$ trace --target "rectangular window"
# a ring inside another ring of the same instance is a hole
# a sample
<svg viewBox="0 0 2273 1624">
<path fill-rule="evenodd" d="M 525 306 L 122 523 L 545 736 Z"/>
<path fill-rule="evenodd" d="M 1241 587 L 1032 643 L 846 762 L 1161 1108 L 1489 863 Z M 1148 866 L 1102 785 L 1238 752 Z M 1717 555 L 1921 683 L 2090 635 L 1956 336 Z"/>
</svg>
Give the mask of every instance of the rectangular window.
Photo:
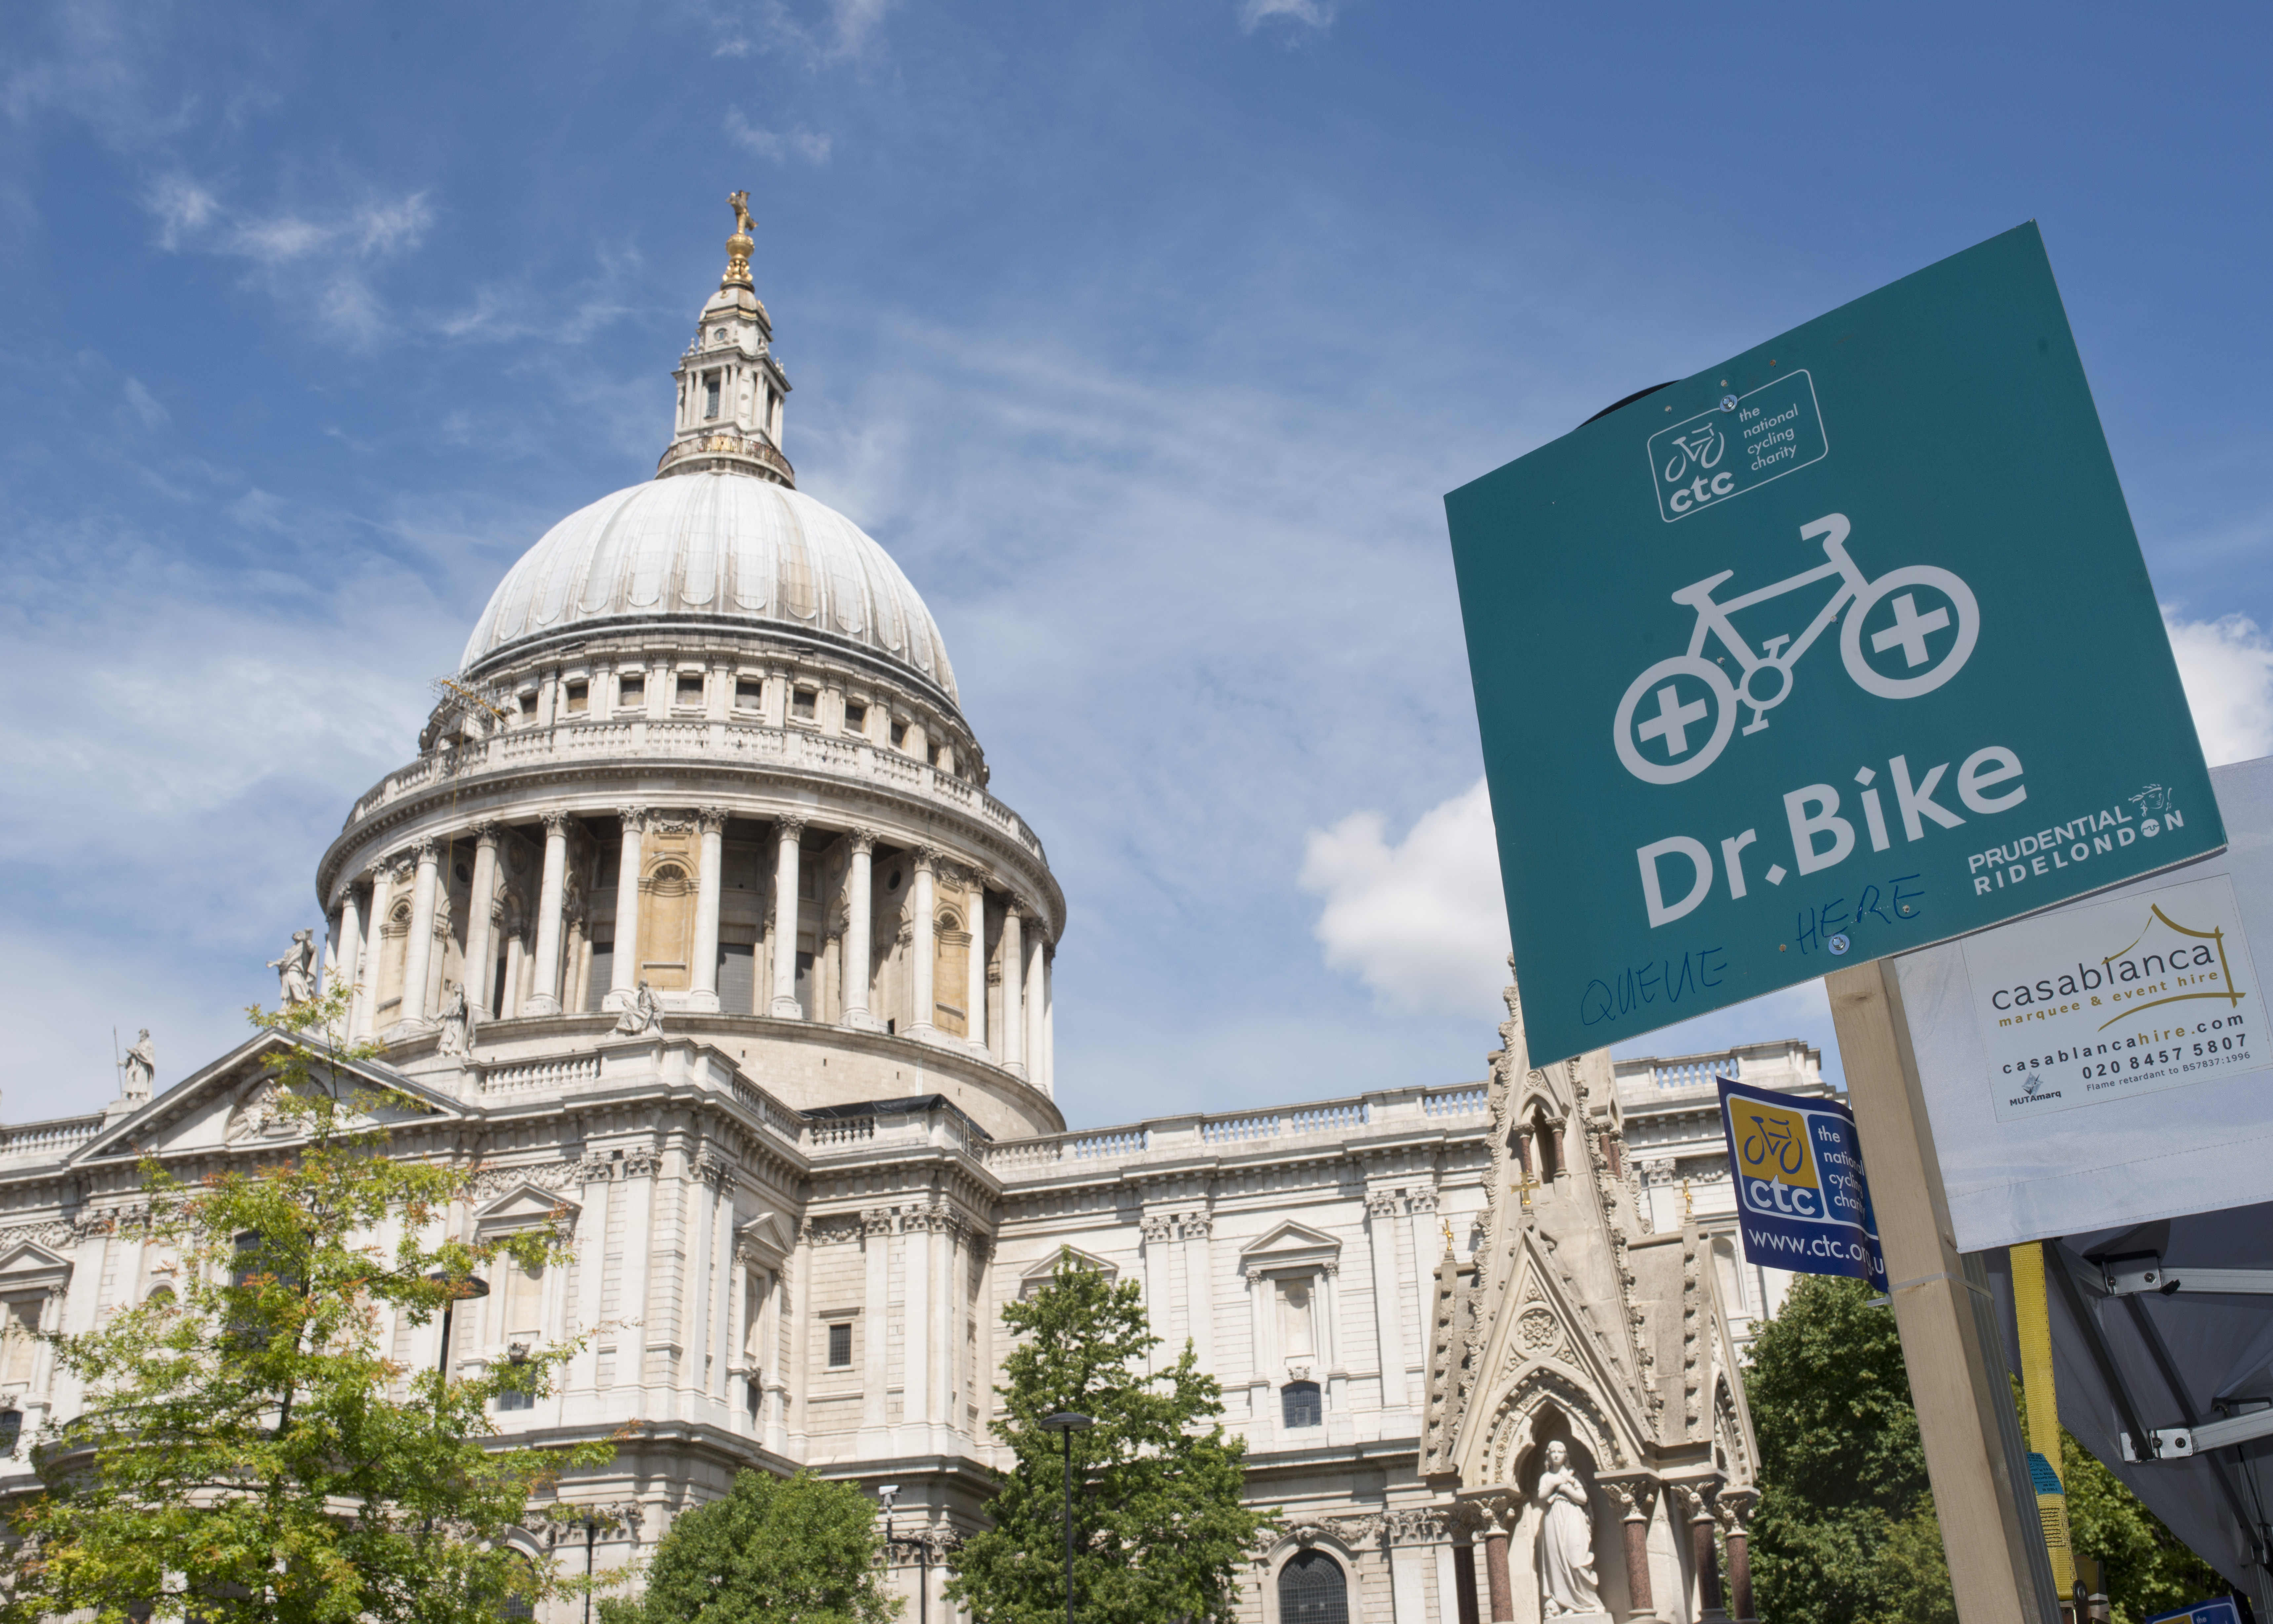
<svg viewBox="0 0 2273 1624">
<path fill-rule="evenodd" d="M 848 699 L 845 703 L 844 726 L 846 732 L 855 733 L 864 733 L 866 728 L 866 705 L 862 702 Z"/>
<path fill-rule="evenodd" d="M 0 1380 L 11 1383 L 29 1382 L 37 1346 L 34 1335 L 37 1328 L 40 1306 L 39 1298 L 11 1300 L 0 1306 Z"/>
<path fill-rule="evenodd" d="M 907 729 L 907 723 L 894 719 L 889 727 L 889 738 L 891 745 L 895 748 L 903 748 L 905 742 Z"/>
<path fill-rule="evenodd" d="M 761 679 L 747 678 L 737 678 L 735 693 L 735 705 L 738 710 L 758 710 L 762 705 L 763 686 Z"/>
<path fill-rule="evenodd" d="M 644 704 L 644 674 L 623 674 L 618 678 L 619 705 L 627 708 Z"/>
<path fill-rule="evenodd" d="M 566 711 L 573 713 L 587 712 L 589 709 L 589 684 L 583 680 L 572 680 L 565 685 Z"/>
<path fill-rule="evenodd" d="M 678 678 L 676 703 L 681 706 L 699 706 L 703 703 L 704 678 L 699 673 L 681 673 Z"/>
<path fill-rule="evenodd" d="M 704 381 L 704 418 L 714 419 L 719 417 L 721 392 L 721 379 L 718 373 L 713 372 L 706 376 Z"/>
<path fill-rule="evenodd" d="M 1315 1427 L 1322 1424 L 1321 1390 L 1317 1383 L 1309 1381 L 1291 1382 L 1282 1387 L 1282 1424 L 1288 1428 Z"/>
<path fill-rule="evenodd" d="M 498 1395 L 494 1405 L 499 1413 L 534 1410 L 534 1395 L 529 1393 L 514 1391 L 506 1391 Z"/>
<path fill-rule="evenodd" d="M 537 704 L 537 695 L 535 692 L 523 693 L 518 696 L 518 707 L 521 717 L 525 719 L 533 718 L 536 713 Z"/>
<path fill-rule="evenodd" d="M 613 950 L 612 939 L 593 941 L 590 945 L 590 966 L 585 1013 L 601 1013 L 604 1001 L 611 985 Z"/>
<path fill-rule="evenodd" d="M 792 714 L 799 719 L 811 720 L 816 717 L 817 695 L 815 689 L 801 687 L 793 690 L 791 704 Z"/>
<path fill-rule="evenodd" d="M 829 1367 L 833 1369 L 850 1368 L 852 1362 L 852 1326 L 848 1322 L 837 1322 L 828 1326 Z"/>
</svg>

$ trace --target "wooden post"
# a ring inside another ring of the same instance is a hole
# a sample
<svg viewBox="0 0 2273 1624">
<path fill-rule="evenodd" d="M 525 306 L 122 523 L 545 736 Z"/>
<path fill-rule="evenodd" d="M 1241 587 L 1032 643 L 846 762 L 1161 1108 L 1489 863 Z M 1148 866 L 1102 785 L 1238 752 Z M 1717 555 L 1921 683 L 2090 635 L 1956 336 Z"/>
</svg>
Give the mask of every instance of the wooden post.
<svg viewBox="0 0 2273 1624">
<path fill-rule="evenodd" d="M 2000 1353 L 1995 1347 L 1978 1263 L 1969 1272 L 1954 1241 L 1942 1181 L 1893 964 L 1881 961 L 1836 970 L 1825 977 L 1847 1084 L 1870 1184 L 1896 1320 L 1960 1619 L 1965 1624 L 2059 1623 L 2059 1614 Z"/>
</svg>

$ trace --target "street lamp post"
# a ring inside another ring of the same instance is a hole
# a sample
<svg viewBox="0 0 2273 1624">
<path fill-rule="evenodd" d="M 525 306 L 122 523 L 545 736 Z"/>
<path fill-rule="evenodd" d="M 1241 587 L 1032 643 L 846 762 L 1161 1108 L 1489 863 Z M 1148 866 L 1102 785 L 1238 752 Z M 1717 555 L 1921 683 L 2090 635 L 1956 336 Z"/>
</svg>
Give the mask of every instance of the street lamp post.
<svg viewBox="0 0 2273 1624">
<path fill-rule="evenodd" d="M 919 1535 L 904 1540 L 894 1533 L 893 1514 L 899 1490 L 897 1484 L 880 1487 L 879 1493 L 884 1514 L 884 1541 L 888 1555 L 896 1546 L 904 1543 L 914 1547 L 919 1570 L 919 1624 L 927 1624 L 929 1541 Z"/>
<path fill-rule="evenodd" d="M 476 1299 L 485 1297 L 489 1293 L 489 1284 L 484 1280 L 473 1275 L 455 1276 L 438 1272 L 426 1277 L 432 1283 L 456 1288 L 446 1301 L 440 1327 L 440 1351 L 438 1357 L 438 1372 L 446 1383 L 453 1314 L 455 1302 L 461 1298 Z"/>
<path fill-rule="evenodd" d="M 1096 1425 L 1092 1417 L 1074 1411 L 1058 1411 L 1042 1418 L 1039 1424 L 1042 1429 L 1061 1433 L 1063 1446 L 1066 1613 L 1067 1624 L 1074 1624 L 1074 1569 L 1075 1539 L 1072 1505 L 1071 1438 L 1074 1432 L 1089 1431 Z"/>
</svg>

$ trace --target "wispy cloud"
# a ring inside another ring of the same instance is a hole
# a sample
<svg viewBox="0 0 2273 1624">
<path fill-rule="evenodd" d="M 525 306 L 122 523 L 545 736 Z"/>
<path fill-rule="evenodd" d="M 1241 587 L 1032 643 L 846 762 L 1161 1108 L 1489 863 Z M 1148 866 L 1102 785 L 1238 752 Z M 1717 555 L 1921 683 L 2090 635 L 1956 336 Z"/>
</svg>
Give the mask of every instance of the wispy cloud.
<svg viewBox="0 0 2273 1624">
<path fill-rule="evenodd" d="M 793 158 L 817 164 L 827 161 L 832 146 L 829 136 L 806 131 L 775 132 L 753 124 L 739 109 L 729 109 L 724 125 L 730 139 L 754 154 L 781 163 Z"/>
<path fill-rule="evenodd" d="M 1242 0 L 1239 11 L 1241 28 L 1251 34 L 1274 18 L 1322 30 L 1331 26 L 1334 15 L 1334 7 L 1324 0 Z"/>
<path fill-rule="evenodd" d="M 164 426 L 171 421 L 170 413 L 138 379 L 130 376 L 124 381 L 123 391 L 128 406 L 145 427 L 154 429 Z"/>
<path fill-rule="evenodd" d="M 158 243 L 166 252 L 208 253 L 245 261 L 275 297 L 299 306 L 362 346 L 376 342 L 392 325 L 386 304 L 371 283 L 371 273 L 379 265 L 417 250 L 434 220 L 433 211 L 424 191 L 392 197 L 371 195 L 321 211 L 281 210 L 266 214 L 230 208 L 210 189 L 184 174 L 169 174 L 148 185 L 145 199 L 159 224 Z"/>
</svg>

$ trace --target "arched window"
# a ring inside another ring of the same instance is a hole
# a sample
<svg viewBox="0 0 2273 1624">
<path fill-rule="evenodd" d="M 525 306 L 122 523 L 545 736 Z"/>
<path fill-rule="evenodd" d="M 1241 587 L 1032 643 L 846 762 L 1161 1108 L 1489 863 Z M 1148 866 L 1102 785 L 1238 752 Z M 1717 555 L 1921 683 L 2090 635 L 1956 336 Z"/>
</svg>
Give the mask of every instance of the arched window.
<svg viewBox="0 0 2273 1624">
<path fill-rule="evenodd" d="M 1279 1624 L 1347 1624 L 1347 1585 L 1343 1570 L 1331 1556 L 1317 1551 L 1304 1551 L 1289 1560 L 1280 1570 L 1278 1584 Z"/>
<path fill-rule="evenodd" d="M 1288 1428 L 1314 1427 L 1322 1425 L 1321 1389 L 1317 1382 L 1305 1380 L 1287 1383 L 1281 1388 L 1283 1425 Z"/>
<path fill-rule="evenodd" d="M 526 1590 L 508 1594 L 500 1604 L 499 1616 L 502 1620 L 533 1620 L 536 1615 L 531 1594 Z M 514 1555 L 514 1565 L 527 1583 L 533 1587 L 534 1568 L 528 1559 L 516 1552 Z"/>
<path fill-rule="evenodd" d="M 161 1283 L 150 1291 L 145 1300 L 145 1305 L 153 1308 L 170 1308 L 175 1304 L 176 1294 L 171 1286 Z"/>
</svg>

